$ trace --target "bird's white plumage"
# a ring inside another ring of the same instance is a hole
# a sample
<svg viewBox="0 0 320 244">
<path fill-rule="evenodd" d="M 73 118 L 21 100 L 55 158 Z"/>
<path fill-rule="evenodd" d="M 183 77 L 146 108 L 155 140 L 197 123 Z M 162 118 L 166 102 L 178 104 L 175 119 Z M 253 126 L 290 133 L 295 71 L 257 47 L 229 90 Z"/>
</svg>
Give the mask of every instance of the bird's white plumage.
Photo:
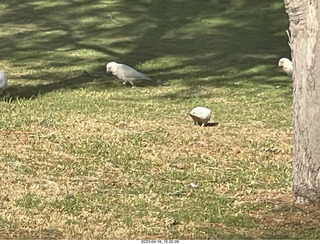
<svg viewBox="0 0 320 244">
<path fill-rule="evenodd" d="M 106 70 L 109 74 L 110 71 L 114 76 L 116 76 L 124 82 L 124 84 L 128 82 L 133 86 L 135 84 L 132 82 L 139 80 L 153 80 L 146 75 L 124 64 L 119 64 L 115 62 L 109 62 L 106 66 Z"/>
<path fill-rule="evenodd" d="M 199 106 L 194 108 L 193 108 L 189 114 L 192 118 L 195 124 L 200 124 L 198 125 L 204 126 L 210 120 L 211 116 L 211 110 L 207 108 Z"/>
<path fill-rule="evenodd" d="M 287 58 L 281 58 L 278 63 L 279 68 L 281 65 L 283 69 L 283 71 L 287 73 L 287 75 L 292 76 L 293 70 L 293 65 L 291 61 Z"/>
<path fill-rule="evenodd" d="M 6 74 L 2 71 L 0 71 L 0 93 L 1 95 L 3 91 L 7 86 L 7 78 Z"/>
</svg>

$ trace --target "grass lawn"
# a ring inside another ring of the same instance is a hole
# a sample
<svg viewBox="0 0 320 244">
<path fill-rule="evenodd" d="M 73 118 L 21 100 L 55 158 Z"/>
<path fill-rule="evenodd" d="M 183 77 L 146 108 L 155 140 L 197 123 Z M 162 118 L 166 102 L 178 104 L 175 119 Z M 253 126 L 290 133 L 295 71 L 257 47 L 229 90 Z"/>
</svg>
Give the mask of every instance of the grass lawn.
<svg viewBox="0 0 320 244">
<path fill-rule="evenodd" d="M 291 56 L 285 31 L 288 27 L 288 18 L 281 0 L 240 0 L 158 1 L 144 0 L 76 1 L 48 0 L 2 0 L 0 4 L 0 47 L 1 53 L 0 68 L 8 74 L 9 86 L 0 99 L 0 239 L 313 239 L 320 238 L 319 211 L 318 206 L 300 206 L 293 203 L 291 191 L 292 136 L 291 119 L 291 103 L 292 89 L 291 80 L 277 65 L 279 58 Z M 162 80 L 161 86 L 151 81 L 137 83 L 135 88 L 123 85 L 121 81 L 105 72 L 105 64 L 111 61 L 127 64 L 145 73 L 155 80 Z M 212 121 L 219 125 L 204 127 L 195 126 L 187 113 L 196 106 L 205 106 L 212 110 Z"/>
</svg>

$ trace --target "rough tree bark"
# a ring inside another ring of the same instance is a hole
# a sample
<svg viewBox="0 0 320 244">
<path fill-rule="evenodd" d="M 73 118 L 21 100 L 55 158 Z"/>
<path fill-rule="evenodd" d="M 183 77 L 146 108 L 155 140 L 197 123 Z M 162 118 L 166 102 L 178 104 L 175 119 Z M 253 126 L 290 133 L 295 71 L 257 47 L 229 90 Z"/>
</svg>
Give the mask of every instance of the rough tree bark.
<svg viewBox="0 0 320 244">
<path fill-rule="evenodd" d="M 294 71 L 293 74 L 293 123 L 294 145 L 292 184 L 293 194 L 297 201 L 308 202 L 313 201 L 320 202 L 320 33 L 319 29 L 320 19 L 320 0 L 284 0 L 290 23 L 289 45 L 290 45 Z"/>
</svg>

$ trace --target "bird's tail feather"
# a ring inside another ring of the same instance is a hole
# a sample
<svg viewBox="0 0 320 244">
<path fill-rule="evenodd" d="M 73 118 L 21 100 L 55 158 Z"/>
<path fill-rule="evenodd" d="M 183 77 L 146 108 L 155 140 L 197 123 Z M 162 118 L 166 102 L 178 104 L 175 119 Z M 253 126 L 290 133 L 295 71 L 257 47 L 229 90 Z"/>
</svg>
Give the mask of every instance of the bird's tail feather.
<svg viewBox="0 0 320 244">
<path fill-rule="evenodd" d="M 144 74 L 142 74 L 145 80 L 149 80 L 152 81 L 152 79 L 146 75 Z"/>
</svg>

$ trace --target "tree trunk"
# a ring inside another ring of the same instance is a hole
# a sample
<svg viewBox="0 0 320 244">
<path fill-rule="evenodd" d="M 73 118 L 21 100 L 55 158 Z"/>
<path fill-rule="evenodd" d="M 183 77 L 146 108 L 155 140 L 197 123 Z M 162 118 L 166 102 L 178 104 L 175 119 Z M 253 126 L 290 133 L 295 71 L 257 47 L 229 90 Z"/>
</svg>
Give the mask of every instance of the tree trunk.
<svg viewBox="0 0 320 244">
<path fill-rule="evenodd" d="M 320 2 L 317 0 L 284 0 L 290 23 L 289 46 L 290 44 L 294 71 L 293 72 L 293 123 L 294 145 L 292 184 L 293 194 L 297 201 L 306 202 L 315 201 L 320 203 L 320 79 L 320 34 L 319 30 L 320 16 Z"/>
</svg>

